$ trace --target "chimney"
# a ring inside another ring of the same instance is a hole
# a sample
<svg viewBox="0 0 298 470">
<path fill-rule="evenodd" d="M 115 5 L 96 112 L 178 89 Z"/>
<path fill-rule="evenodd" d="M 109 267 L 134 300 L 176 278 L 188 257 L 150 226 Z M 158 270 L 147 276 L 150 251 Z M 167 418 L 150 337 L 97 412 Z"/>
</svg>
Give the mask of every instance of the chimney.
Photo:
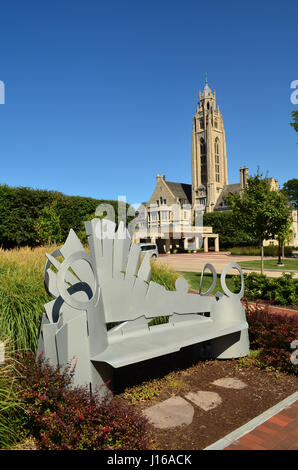
<svg viewBox="0 0 298 470">
<path fill-rule="evenodd" d="M 157 174 L 156 177 L 157 181 L 164 180 L 165 180 L 165 175 L 163 175 Z"/>
<path fill-rule="evenodd" d="M 246 186 L 247 188 L 248 180 L 248 168 L 247 166 L 245 167 L 241 167 L 240 170 L 240 184 L 242 191 Z"/>
</svg>

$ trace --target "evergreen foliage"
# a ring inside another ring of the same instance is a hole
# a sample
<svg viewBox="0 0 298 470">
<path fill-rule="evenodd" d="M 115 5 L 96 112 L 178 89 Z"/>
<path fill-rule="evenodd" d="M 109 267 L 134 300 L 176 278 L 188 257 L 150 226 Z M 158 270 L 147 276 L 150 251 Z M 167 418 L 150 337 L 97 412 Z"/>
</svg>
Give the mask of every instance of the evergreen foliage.
<svg viewBox="0 0 298 470">
<path fill-rule="evenodd" d="M 115 222 L 118 223 L 118 201 L 108 200 L 100 200 L 78 196 L 70 196 L 54 191 L 35 189 L 23 187 L 10 187 L 7 185 L 0 185 L 0 246 L 5 249 L 24 246 L 36 246 L 41 244 L 48 243 L 49 239 L 53 242 L 61 242 L 65 240 L 71 228 L 76 232 L 82 231 L 82 222 L 89 219 L 91 213 L 95 217 L 95 211 L 98 205 L 105 203 L 110 205 L 114 208 L 115 214 Z"/>
<path fill-rule="evenodd" d="M 213 228 L 213 232 L 219 234 L 220 246 L 222 248 L 228 248 L 234 246 L 258 246 L 258 240 L 254 237 L 245 231 L 240 228 L 236 220 L 233 216 L 232 211 L 228 210 L 227 211 L 217 212 L 208 213 L 204 214 L 203 219 L 204 226 L 210 226 Z"/>
</svg>

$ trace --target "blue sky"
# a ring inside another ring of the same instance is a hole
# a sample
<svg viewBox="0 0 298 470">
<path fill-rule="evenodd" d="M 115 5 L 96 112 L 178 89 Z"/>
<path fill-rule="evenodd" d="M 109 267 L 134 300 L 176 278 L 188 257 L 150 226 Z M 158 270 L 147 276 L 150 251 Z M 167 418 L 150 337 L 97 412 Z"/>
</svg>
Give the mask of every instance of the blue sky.
<svg viewBox="0 0 298 470">
<path fill-rule="evenodd" d="M 298 79 L 297 29 L 298 5 L 297 1 L 211 1 L 177 0 L 125 1 L 66 0 L 22 1 L 13 0 L 0 2 L 0 80 L 5 83 L 5 104 L 0 106 L 0 136 L 1 182 L 9 185 L 58 190 L 66 194 L 117 200 L 117 195 L 126 195 L 128 203 L 136 203 L 148 200 L 154 188 L 157 173 L 165 174 L 168 180 L 191 183 L 191 142 L 192 118 L 196 108 L 199 90 L 204 87 L 204 73 L 208 72 L 208 84 L 216 93 L 226 131 L 229 183 L 239 182 L 239 167 L 246 164 L 253 175 L 259 167 L 282 184 L 290 178 L 297 177 L 297 135 L 289 125 L 291 111 L 298 107 L 290 102 L 291 82 Z"/>
</svg>

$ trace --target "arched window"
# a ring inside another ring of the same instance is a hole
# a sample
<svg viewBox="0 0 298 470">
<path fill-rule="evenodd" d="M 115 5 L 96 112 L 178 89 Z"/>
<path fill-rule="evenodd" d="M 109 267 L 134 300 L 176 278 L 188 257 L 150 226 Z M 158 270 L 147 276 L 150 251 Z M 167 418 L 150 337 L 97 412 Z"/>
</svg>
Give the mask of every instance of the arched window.
<svg viewBox="0 0 298 470">
<path fill-rule="evenodd" d="M 201 138 L 200 141 L 200 150 L 201 156 L 206 154 L 206 146 L 205 142 L 203 138 Z"/>
<path fill-rule="evenodd" d="M 207 163 L 206 148 L 206 144 L 203 138 L 201 138 L 200 141 L 200 156 L 201 162 L 200 160 L 201 166 L 201 183 L 203 183 L 203 184 L 207 182 Z"/>
<path fill-rule="evenodd" d="M 220 165 L 219 148 L 219 142 L 220 144 L 218 137 L 216 137 L 214 145 L 215 157 L 215 172 L 216 182 L 220 182 Z"/>
</svg>

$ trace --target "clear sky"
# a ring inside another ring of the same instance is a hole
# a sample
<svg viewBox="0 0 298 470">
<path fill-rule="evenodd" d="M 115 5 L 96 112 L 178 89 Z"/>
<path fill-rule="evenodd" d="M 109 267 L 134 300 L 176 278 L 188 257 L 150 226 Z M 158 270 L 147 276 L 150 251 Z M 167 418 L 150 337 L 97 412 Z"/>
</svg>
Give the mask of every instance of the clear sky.
<svg viewBox="0 0 298 470">
<path fill-rule="evenodd" d="M 298 79 L 298 4 L 296 0 L 279 2 L 270 0 L 231 1 L 169 0 L 116 0 L 112 1 L 88 0 L 81 1 L 73 0 L 11 0 L 0 3 L 0 80 L 5 83 L 5 104 L 0 106 L 0 148 L 1 170 L 0 183 L 61 191 L 66 194 L 112 199 L 125 194 L 129 203 L 138 203 L 149 199 L 154 188 L 157 173 L 165 174 L 168 180 L 191 183 L 191 144 L 192 118 L 196 108 L 199 90 L 204 87 L 204 73 L 208 72 L 208 84 L 216 93 L 226 131 L 229 183 L 239 182 L 239 166 L 247 165 L 251 174 L 255 174 L 259 165 L 262 172 L 279 180 L 280 185 L 291 178 L 297 177 L 297 135 L 290 126 L 291 112 L 298 107 L 290 102 L 291 82 Z"/>
</svg>

